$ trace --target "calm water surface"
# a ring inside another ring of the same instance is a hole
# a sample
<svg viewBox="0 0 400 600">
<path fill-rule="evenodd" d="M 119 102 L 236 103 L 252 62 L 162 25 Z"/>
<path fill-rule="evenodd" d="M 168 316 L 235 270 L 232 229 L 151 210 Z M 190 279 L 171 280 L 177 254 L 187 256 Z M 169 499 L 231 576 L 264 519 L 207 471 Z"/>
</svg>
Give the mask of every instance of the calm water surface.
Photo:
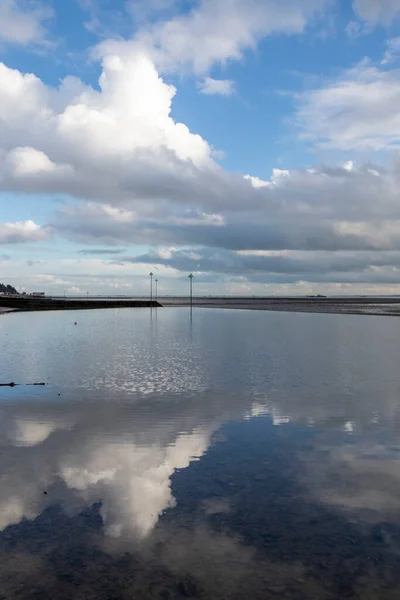
<svg viewBox="0 0 400 600">
<path fill-rule="evenodd" d="M 47 381 L 47 387 L 0 388 L 0 599 L 65 599 L 114 600 L 182 598 L 324 600 L 338 599 L 399 600 L 400 588 L 400 320 L 388 317 L 257 312 L 201 309 L 164 309 L 130 309 L 0 315 L 0 382 L 29 383 Z"/>
</svg>

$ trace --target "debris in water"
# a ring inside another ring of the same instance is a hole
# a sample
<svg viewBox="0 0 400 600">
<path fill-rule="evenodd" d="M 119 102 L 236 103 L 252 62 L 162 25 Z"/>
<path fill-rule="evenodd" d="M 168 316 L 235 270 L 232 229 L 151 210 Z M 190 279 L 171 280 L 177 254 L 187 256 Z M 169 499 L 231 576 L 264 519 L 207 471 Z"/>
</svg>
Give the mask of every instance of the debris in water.
<svg viewBox="0 0 400 600">
<path fill-rule="evenodd" d="M 18 384 L 12 381 L 13 382 L 7 383 L 0 383 L 0 387 L 12 387 L 24 385 L 29 386 L 44 386 L 48 385 L 44 382 L 40 382 L 24 384 Z"/>
</svg>

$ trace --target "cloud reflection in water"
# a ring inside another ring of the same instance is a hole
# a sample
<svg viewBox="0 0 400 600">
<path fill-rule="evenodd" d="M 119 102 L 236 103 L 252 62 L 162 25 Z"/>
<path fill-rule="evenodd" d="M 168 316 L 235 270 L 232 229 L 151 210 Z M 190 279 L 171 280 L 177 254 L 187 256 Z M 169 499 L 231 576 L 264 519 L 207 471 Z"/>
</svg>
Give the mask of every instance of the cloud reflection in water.
<svg viewBox="0 0 400 600">
<path fill-rule="evenodd" d="M 172 396 L 161 401 L 148 396 L 137 401 L 98 401 L 94 403 L 78 402 L 5 405 L 2 409 L 3 420 L 8 426 L 1 431 L 1 446 L 7 451 L 1 453 L 0 500 L 0 527 L 18 523 L 23 518 L 34 519 L 48 505 L 59 501 L 69 513 L 99 501 L 106 533 L 111 536 L 132 535 L 141 538 L 149 534 L 156 524 L 161 513 L 176 503 L 171 491 L 170 477 L 178 469 L 183 469 L 207 451 L 212 435 L 224 421 L 233 418 L 240 418 L 246 410 L 242 400 L 233 395 L 205 393 L 190 397 Z M 256 413 L 261 410 L 259 405 L 253 404 Z M 252 406 L 250 399 L 247 403 L 251 414 Z"/>
</svg>

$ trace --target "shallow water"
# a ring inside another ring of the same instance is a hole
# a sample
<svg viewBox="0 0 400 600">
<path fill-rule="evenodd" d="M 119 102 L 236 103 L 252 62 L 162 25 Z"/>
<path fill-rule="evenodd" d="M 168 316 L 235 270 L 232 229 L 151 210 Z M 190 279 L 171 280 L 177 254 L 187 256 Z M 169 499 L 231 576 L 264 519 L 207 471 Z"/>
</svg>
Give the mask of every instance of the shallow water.
<svg viewBox="0 0 400 600">
<path fill-rule="evenodd" d="M 328 599 L 345 598 L 398 599 L 400 578 L 400 368 L 400 320 L 380 317 L 199 309 L 167 308 L 12 314 L 0 316 L 0 383 L 12 381 L 21 384 L 47 381 L 46 388 L 24 386 L 0 389 L 0 598 L 19 599 L 243 598 Z"/>
</svg>

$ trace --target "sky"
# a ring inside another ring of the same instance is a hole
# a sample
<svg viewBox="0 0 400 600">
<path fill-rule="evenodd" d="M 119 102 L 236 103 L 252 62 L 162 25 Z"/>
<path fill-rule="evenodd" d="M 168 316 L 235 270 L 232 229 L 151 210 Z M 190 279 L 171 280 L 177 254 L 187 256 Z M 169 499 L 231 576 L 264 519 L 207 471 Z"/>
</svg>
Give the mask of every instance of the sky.
<svg viewBox="0 0 400 600">
<path fill-rule="evenodd" d="M 26 292 L 148 295 L 150 272 L 158 279 L 159 295 L 188 294 L 188 273 L 194 273 L 194 293 L 211 295 L 400 294 L 400 0 L 0 0 L 0 281 Z"/>
</svg>

